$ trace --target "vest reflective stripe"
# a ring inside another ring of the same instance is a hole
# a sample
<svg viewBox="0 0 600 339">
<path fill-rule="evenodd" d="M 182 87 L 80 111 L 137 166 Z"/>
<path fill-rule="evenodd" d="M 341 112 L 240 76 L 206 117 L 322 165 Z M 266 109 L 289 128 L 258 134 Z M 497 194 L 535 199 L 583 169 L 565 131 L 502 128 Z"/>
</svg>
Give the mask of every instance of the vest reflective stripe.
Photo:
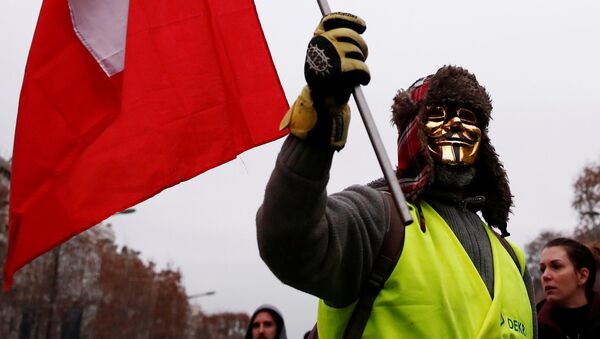
<svg viewBox="0 0 600 339">
<path fill-rule="evenodd" d="M 396 267 L 375 301 L 372 312 L 362 338 L 532 338 L 532 312 L 522 275 L 510 255 L 486 225 L 486 229 L 492 246 L 494 273 L 494 301 L 490 296 L 484 283 L 468 255 L 445 221 L 427 203 L 422 203 L 422 210 L 427 222 L 427 231 L 423 234 L 416 223 L 407 227 L 404 250 Z M 355 305 L 344 308 L 333 308 L 320 301 L 318 319 L 319 338 L 342 338 L 344 329 Z M 523 253 L 514 246 L 519 260 L 523 259 Z M 415 214 L 412 207 L 413 220 L 420 220 Z"/>
</svg>

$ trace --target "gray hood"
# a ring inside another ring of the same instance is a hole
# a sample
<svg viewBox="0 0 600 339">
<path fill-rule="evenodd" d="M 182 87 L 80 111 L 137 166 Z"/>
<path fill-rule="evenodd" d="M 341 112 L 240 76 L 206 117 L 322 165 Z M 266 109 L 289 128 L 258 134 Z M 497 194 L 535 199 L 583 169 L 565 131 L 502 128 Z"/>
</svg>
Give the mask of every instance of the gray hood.
<svg viewBox="0 0 600 339">
<path fill-rule="evenodd" d="M 277 334 L 276 339 L 287 339 L 286 329 L 283 317 L 281 313 L 275 306 L 267 304 L 263 304 L 256 309 L 251 316 L 249 324 L 246 332 L 245 339 L 252 339 L 252 324 L 257 314 L 261 311 L 268 311 L 273 317 L 276 323 L 277 327 Z"/>
</svg>

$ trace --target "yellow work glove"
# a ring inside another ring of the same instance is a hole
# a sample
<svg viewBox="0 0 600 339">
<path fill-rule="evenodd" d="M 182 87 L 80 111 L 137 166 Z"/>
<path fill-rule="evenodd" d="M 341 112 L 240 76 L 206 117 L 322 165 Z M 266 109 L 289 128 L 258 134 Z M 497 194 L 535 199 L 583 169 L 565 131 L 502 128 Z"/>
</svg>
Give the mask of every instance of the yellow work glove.
<svg viewBox="0 0 600 339">
<path fill-rule="evenodd" d="M 319 144 L 328 139 L 329 144 L 339 150 L 345 146 L 350 118 L 350 112 L 347 102 L 354 87 L 360 84 L 365 85 L 369 83 L 370 77 L 369 69 L 364 62 L 368 53 L 368 48 L 364 40 L 360 35 L 367 29 L 364 21 L 358 17 L 350 14 L 337 12 L 323 17 L 308 45 L 305 63 L 305 78 L 308 85 L 304 87 L 298 98 L 291 107 L 280 124 L 281 129 L 288 128 L 292 134 L 306 141 Z"/>
</svg>

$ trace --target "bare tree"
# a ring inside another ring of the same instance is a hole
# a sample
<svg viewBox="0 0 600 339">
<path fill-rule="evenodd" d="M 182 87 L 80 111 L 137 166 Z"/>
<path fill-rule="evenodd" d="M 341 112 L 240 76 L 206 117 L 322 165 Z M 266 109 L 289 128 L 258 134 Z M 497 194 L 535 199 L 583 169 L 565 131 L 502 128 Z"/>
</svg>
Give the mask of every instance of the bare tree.
<svg viewBox="0 0 600 339">
<path fill-rule="evenodd" d="M 140 252 L 123 247 L 119 251 L 113 232 L 109 224 L 100 224 L 66 242 L 34 260 L 16 273 L 13 286 L 9 292 L 0 294 L 0 338 L 24 338 L 31 339 L 64 338 L 164 339 L 175 338 L 191 338 L 224 339 L 243 338 L 250 317 L 243 313 L 223 313 L 207 315 L 199 311 L 193 316 L 179 270 L 168 267 L 158 272 L 153 262 L 145 263 L 140 257 Z M 0 167 L 0 186 L 0 264 L 4 264 L 7 251 L 7 233 L 10 175 L 8 167 Z M 4 281 L 0 275 L 0 285 Z"/>
<path fill-rule="evenodd" d="M 578 223 L 575 229 L 575 236 L 579 238 L 598 241 L 600 238 L 600 164 L 596 163 L 592 163 L 584 167 L 579 177 L 574 185 L 574 199 L 572 205 L 578 214 Z"/>
</svg>

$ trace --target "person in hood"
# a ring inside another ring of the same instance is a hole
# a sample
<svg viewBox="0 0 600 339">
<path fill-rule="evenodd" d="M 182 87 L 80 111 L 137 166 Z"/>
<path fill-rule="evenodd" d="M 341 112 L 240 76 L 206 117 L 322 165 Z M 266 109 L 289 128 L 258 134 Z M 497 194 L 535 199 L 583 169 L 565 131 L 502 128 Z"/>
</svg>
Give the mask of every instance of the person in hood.
<svg viewBox="0 0 600 339">
<path fill-rule="evenodd" d="M 392 120 L 398 131 L 398 150 L 397 179 L 406 197 L 413 220 L 405 229 L 404 249 L 393 271 L 376 297 L 363 333 L 368 338 L 533 338 L 537 335 L 532 284 L 521 249 L 506 240 L 508 216 L 513 202 L 507 176 L 488 135 L 492 106 L 490 96 L 473 74 L 460 67 L 447 65 L 396 94 L 392 107 Z M 354 185 L 328 196 L 327 187 L 334 154 L 345 146 L 350 113 L 347 103 L 354 86 L 369 84 L 370 74 L 365 62 L 369 50 L 361 34 L 367 28 L 363 20 L 351 14 L 333 13 L 322 18 L 308 46 L 304 71 L 307 84 L 282 120 L 281 126 L 290 132 L 283 144 L 265 191 L 264 200 L 256 215 L 257 235 L 260 255 L 272 272 L 284 283 L 320 298 L 318 310 L 317 333 L 320 338 L 342 338 L 361 291 L 369 288 L 369 277 L 396 209 L 388 200 L 386 180 L 380 179 L 365 185 Z"/>
<path fill-rule="evenodd" d="M 264 304 L 257 308 L 252 315 L 250 321 L 245 337 L 245 339 L 287 339 L 287 338 L 284 320 L 279 310 L 273 305 Z"/>
<path fill-rule="evenodd" d="M 543 339 L 564 338 L 600 338 L 600 295 L 593 290 L 598 268 L 598 256 L 587 246 L 575 240 L 567 238 L 556 238 L 548 242 L 542 251 L 540 259 L 541 280 L 545 298 L 538 305 L 539 338 Z M 599 249 L 595 248 L 596 254 Z"/>
</svg>

